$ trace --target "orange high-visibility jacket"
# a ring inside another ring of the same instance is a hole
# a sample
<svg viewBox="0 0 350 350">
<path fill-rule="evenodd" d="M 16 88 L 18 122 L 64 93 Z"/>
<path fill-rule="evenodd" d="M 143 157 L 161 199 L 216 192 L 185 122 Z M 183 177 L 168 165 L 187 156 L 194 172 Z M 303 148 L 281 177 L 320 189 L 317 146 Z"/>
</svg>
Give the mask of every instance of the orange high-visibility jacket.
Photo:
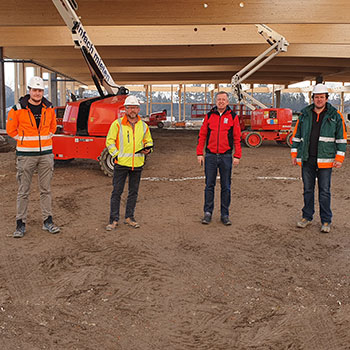
<svg viewBox="0 0 350 350">
<path fill-rule="evenodd" d="M 56 118 L 54 110 L 51 103 L 43 97 L 42 103 L 41 120 L 38 128 L 34 116 L 28 106 L 29 94 L 20 99 L 20 102 L 13 107 L 8 114 L 6 128 L 8 135 L 17 140 L 16 154 L 19 155 L 31 156 L 48 154 L 52 153 L 52 136 L 56 130 Z"/>
</svg>

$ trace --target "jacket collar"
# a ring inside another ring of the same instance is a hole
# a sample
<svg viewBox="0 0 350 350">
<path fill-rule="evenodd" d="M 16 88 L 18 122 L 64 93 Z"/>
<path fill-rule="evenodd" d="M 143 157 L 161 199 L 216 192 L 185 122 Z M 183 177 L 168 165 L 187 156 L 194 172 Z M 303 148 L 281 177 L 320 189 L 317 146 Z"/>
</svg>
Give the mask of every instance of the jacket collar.
<svg viewBox="0 0 350 350">
<path fill-rule="evenodd" d="M 337 113 L 337 109 L 334 107 L 328 102 L 327 101 L 326 106 L 327 114 L 332 114 Z M 313 113 L 312 112 L 314 108 L 314 102 L 303 109 L 302 112 L 311 113 Z"/>
<path fill-rule="evenodd" d="M 211 112 L 215 113 L 219 115 L 221 114 L 219 112 L 217 106 L 214 106 L 211 110 Z M 224 112 L 223 111 L 222 115 L 226 113 L 227 111 L 231 111 L 231 108 L 228 106 L 226 106 L 226 108 Z"/>
<path fill-rule="evenodd" d="M 20 103 L 22 109 L 26 109 L 28 106 L 28 102 L 30 98 L 30 95 L 28 94 L 19 99 L 19 103 Z M 43 107 L 46 108 L 52 107 L 52 103 L 49 101 L 44 97 L 43 96 L 42 103 Z"/>
<path fill-rule="evenodd" d="M 127 116 L 125 114 L 121 121 L 122 124 L 125 125 L 131 125 L 129 121 L 128 120 Z M 139 122 L 141 119 L 139 115 L 138 116 L 137 115 L 138 119 L 136 123 L 135 124 Z"/>
</svg>

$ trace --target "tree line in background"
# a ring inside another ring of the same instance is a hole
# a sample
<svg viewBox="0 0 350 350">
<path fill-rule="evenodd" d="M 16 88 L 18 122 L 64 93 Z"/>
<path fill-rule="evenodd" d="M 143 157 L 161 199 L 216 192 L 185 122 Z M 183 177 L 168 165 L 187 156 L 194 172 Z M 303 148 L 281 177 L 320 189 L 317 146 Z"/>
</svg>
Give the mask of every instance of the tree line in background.
<svg viewBox="0 0 350 350">
<path fill-rule="evenodd" d="M 300 93 L 281 93 L 281 108 L 289 108 L 293 110 L 293 112 L 298 112 L 303 108 L 309 104 L 309 103 L 304 94 Z M 156 92 L 152 94 L 152 102 L 155 103 L 152 107 L 152 112 L 160 111 L 166 109 L 170 116 L 171 107 L 170 104 L 171 100 L 170 93 L 162 92 Z M 186 118 L 190 118 L 191 114 L 191 104 L 196 103 L 205 103 L 205 93 L 197 92 L 186 92 L 186 107 L 185 112 Z M 272 95 L 269 93 L 256 93 L 252 95 L 262 103 L 269 107 L 272 105 Z M 14 91 L 9 87 L 5 85 L 6 103 L 6 109 L 12 106 L 19 101 L 14 101 Z M 147 100 L 144 92 L 133 92 L 132 94 L 139 98 L 143 103 L 141 105 L 141 115 L 147 115 L 146 102 Z M 179 113 L 178 95 L 174 93 L 173 100 L 173 115 L 178 117 Z M 339 95 L 331 94 L 328 101 L 338 109 L 340 105 L 340 99 Z M 96 91 L 89 90 L 84 92 L 83 97 L 92 97 L 97 95 Z M 350 113 L 350 105 L 345 104 L 345 113 Z M 210 93 L 207 93 L 206 100 L 208 104 L 211 100 Z M 182 103 L 181 110 L 181 117 L 184 113 Z M 183 103 L 184 99 L 184 93 L 182 93 L 181 100 Z M 230 103 L 237 103 L 232 97 Z"/>
</svg>

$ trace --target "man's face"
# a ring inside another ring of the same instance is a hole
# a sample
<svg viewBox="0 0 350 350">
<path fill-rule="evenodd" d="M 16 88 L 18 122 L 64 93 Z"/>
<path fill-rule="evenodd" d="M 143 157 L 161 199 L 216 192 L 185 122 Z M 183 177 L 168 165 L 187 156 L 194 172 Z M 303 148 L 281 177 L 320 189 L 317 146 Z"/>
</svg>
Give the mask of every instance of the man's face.
<svg viewBox="0 0 350 350">
<path fill-rule="evenodd" d="M 321 93 L 323 94 L 314 94 L 313 99 L 314 103 L 316 107 L 316 108 L 320 109 L 324 108 L 328 99 L 325 93 Z"/>
<path fill-rule="evenodd" d="M 218 94 L 216 98 L 216 105 L 218 109 L 218 110 L 222 111 L 226 109 L 226 108 L 229 103 L 229 102 L 228 98 L 226 94 Z"/>
<path fill-rule="evenodd" d="M 136 118 L 140 111 L 140 107 L 138 106 L 125 106 L 126 114 L 128 117 L 132 119 Z"/>
<path fill-rule="evenodd" d="M 44 91 L 45 90 L 40 89 L 30 88 L 29 91 L 30 99 L 35 102 L 38 103 L 40 103 L 43 97 Z"/>
</svg>

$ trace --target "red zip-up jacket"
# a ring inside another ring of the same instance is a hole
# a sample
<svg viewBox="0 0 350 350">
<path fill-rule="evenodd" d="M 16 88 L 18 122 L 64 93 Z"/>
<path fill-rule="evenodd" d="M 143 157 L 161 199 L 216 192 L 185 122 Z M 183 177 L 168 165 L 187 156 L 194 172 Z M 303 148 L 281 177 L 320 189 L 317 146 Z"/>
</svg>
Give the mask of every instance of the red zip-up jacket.
<svg viewBox="0 0 350 350">
<path fill-rule="evenodd" d="M 221 117 L 216 107 L 214 107 L 205 117 L 198 136 L 197 155 L 203 155 L 204 146 L 206 146 L 206 153 L 212 153 L 219 154 L 232 153 L 234 149 L 234 157 L 241 159 L 241 130 L 238 116 L 227 106 Z"/>
</svg>

